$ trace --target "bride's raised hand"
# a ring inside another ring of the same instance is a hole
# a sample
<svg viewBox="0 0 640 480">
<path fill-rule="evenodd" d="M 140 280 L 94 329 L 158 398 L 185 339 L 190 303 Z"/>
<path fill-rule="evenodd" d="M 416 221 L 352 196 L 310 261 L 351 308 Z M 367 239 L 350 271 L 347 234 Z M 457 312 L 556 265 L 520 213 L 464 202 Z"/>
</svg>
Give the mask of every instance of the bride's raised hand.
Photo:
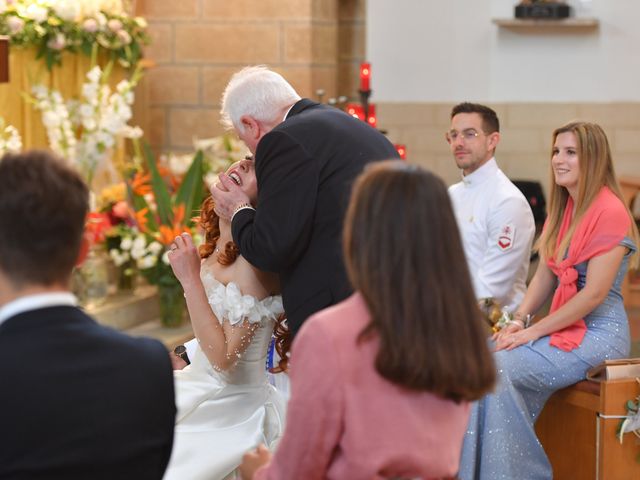
<svg viewBox="0 0 640 480">
<path fill-rule="evenodd" d="M 194 244 L 191 235 L 187 233 L 183 233 L 176 237 L 170 247 L 168 258 L 173 271 L 177 278 L 185 290 L 195 282 L 200 282 L 200 269 L 201 261 L 197 249 Z"/>
</svg>

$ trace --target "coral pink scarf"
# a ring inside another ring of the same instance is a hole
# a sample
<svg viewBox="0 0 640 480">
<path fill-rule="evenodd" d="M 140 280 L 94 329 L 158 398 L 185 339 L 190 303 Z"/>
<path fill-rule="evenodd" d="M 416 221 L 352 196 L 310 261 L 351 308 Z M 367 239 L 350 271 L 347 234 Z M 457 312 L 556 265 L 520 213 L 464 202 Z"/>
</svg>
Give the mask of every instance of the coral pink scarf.
<svg viewBox="0 0 640 480">
<path fill-rule="evenodd" d="M 571 240 L 566 258 L 557 264 L 554 257 L 547 261 L 548 266 L 559 279 L 559 284 L 553 296 L 550 313 L 558 309 L 576 295 L 578 274 L 574 266 L 594 257 L 609 251 L 621 242 L 630 228 L 630 219 L 626 209 L 618 197 L 613 194 L 608 187 L 603 187 L 594 200 L 577 226 Z M 584 319 L 580 319 L 571 325 L 551 334 L 550 345 L 565 351 L 570 351 L 580 346 L 587 329 Z M 573 214 L 573 199 L 569 196 L 559 232 L 556 249 L 569 228 Z"/>
</svg>

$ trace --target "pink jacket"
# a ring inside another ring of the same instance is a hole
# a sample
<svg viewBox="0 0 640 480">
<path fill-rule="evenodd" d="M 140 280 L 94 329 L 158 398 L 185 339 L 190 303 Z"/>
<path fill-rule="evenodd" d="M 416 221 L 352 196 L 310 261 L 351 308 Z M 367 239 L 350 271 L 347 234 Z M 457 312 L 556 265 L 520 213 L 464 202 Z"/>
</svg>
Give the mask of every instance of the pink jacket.
<svg viewBox="0 0 640 480">
<path fill-rule="evenodd" d="M 293 345 L 291 365 L 291 398 L 289 402 L 285 434 L 270 464 L 258 469 L 254 480 L 309 480 L 320 479 L 343 480 L 366 480 L 400 477 L 428 479 L 452 476 L 457 473 L 463 437 L 468 421 L 469 407 L 467 403 L 458 404 L 427 393 L 413 392 L 392 384 L 377 373 L 373 364 L 379 343 L 374 339 L 356 345 L 356 338 L 370 320 L 363 298 L 357 293 L 341 303 L 318 313 L 305 322 Z"/>
</svg>

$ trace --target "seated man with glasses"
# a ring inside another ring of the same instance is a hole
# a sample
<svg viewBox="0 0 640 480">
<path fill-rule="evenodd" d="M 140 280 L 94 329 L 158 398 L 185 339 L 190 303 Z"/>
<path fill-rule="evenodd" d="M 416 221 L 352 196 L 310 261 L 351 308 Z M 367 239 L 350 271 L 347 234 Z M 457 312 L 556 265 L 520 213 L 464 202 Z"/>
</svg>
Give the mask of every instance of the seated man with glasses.
<svg viewBox="0 0 640 480">
<path fill-rule="evenodd" d="M 525 197 L 498 167 L 494 155 L 500 139 L 498 116 L 492 109 L 483 105 L 465 102 L 455 106 L 451 113 L 451 126 L 446 137 L 457 166 L 462 170 L 462 181 L 450 187 L 449 191 L 460 231 L 466 256 L 477 299 L 492 298 L 500 305 L 514 312 L 525 294 L 530 253 L 535 227 L 532 211 Z"/>
</svg>

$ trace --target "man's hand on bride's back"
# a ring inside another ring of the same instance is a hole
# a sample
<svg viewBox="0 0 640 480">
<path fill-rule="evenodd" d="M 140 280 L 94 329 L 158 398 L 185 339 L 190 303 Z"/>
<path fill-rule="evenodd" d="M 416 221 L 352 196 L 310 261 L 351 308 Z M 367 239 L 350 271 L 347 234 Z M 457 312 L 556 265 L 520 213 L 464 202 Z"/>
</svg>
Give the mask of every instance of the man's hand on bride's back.
<svg viewBox="0 0 640 480">
<path fill-rule="evenodd" d="M 170 248 L 168 258 L 173 271 L 185 290 L 195 282 L 200 282 L 200 270 L 201 260 L 192 238 L 188 233 L 183 233 L 175 238 Z"/>
</svg>

